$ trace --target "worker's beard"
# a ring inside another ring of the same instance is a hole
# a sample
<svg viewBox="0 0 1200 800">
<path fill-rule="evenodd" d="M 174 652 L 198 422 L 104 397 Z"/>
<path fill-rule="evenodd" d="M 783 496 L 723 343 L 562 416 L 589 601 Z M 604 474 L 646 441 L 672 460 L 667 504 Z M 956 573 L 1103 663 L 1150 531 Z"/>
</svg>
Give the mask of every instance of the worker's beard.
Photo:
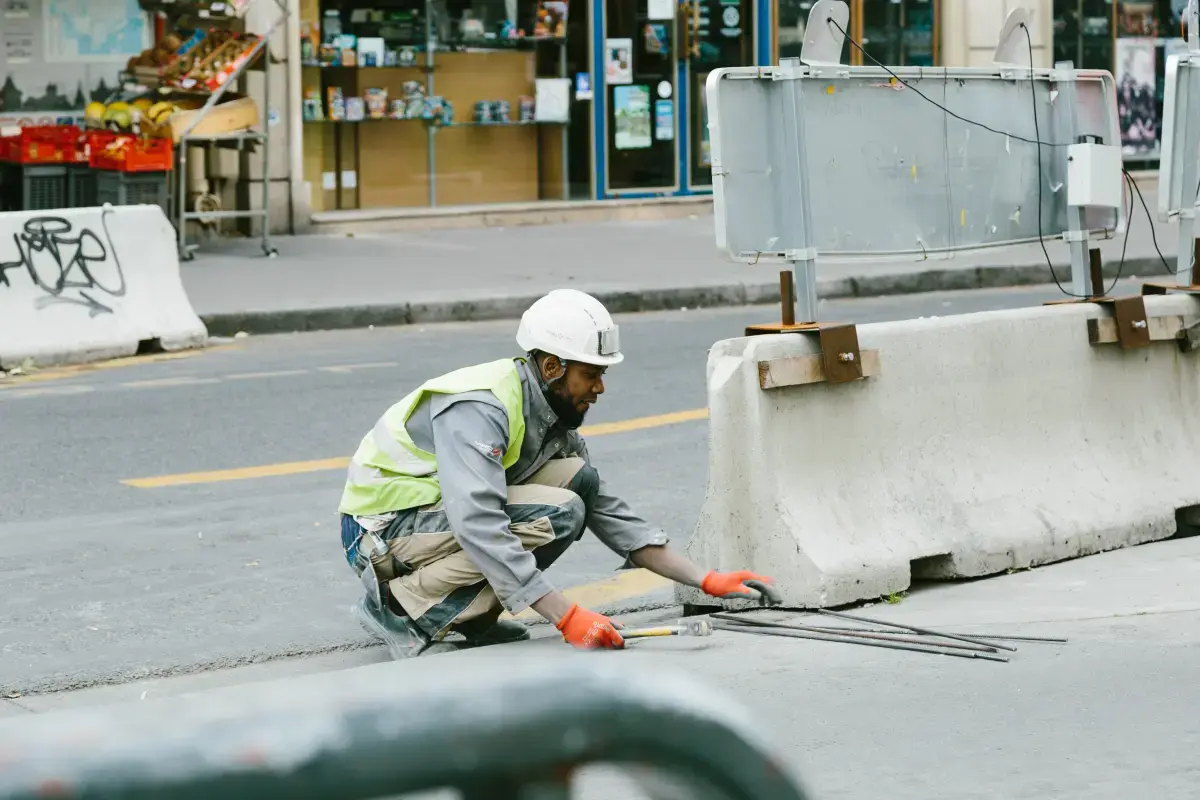
<svg viewBox="0 0 1200 800">
<path fill-rule="evenodd" d="M 551 384 L 545 393 L 547 401 L 563 426 L 571 430 L 577 429 L 582 425 L 588 409 L 581 412 L 576 409 L 576 403 L 565 391 L 561 384 Z"/>
</svg>

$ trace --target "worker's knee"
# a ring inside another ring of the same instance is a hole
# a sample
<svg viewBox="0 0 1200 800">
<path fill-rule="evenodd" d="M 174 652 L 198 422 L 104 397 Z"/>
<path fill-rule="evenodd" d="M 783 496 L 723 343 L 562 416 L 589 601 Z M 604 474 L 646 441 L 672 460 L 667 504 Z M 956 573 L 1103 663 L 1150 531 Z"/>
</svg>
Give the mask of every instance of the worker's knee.
<svg viewBox="0 0 1200 800">
<path fill-rule="evenodd" d="M 554 539 L 572 541 L 579 538 L 582 534 L 585 526 L 588 508 L 583 498 L 577 493 L 571 490 L 569 499 L 559 505 L 551 521 L 555 534 Z"/>
<path fill-rule="evenodd" d="M 586 509 L 592 509 L 599 491 L 600 481 L 598 473 L 595 468 L 588 463 L 584 462 L 569 483 L 566 488 L 576 494 L 582 501 Z"/>
</svg>

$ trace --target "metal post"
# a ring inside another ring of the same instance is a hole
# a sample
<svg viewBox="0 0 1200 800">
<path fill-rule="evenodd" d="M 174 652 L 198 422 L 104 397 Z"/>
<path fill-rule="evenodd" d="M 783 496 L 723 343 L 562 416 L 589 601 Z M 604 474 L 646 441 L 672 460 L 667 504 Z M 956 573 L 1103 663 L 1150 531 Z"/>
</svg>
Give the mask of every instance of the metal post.
<svg viewBox="0 0 1200 800">
<path fill-rule="evenodd" d="M 568 121 L 562 125 L 561 132 L 562 188 L 562 200 L 570 200 L 569 153 L 569 134 L 570 118 L 568 113 Z M 565 79 L 569 78 L 567 67 L 567 43 L 565 40 L 559 43 L 560 57 L 559 62 L 560 77 Z M 573 89 L 569 87 L 569 97 Z M 568 110 L 571 103 L 568 99 Z"/>
<path fill-rule="evenodd" d="M 1099 248 L 1091 248 L 1089 252 L 1089 261 L 1090 281 L 1092 288 L 1092 297 L 1098 297 L 1103 296 L 1104 289 L 1101 252 Z"/>
<path fill-rule="evenodd" d="M 181 260 L 188 261 L 191 257 L 187 243 L 187 222 L 185 218 L 187 207 L 187 138 L 181 138 L 178 148 L 178 156 L 176 165 L 178 189 L 178 207 L 176 211 L 178 226 L 179 255 Z"/>
<path fill-rule="evenodd" d="M 265 256 L 270 257 L 273 253 L 270 242 L 270 197 L 271 165 L 270 161 L 272 136 L 270 129 L 272 68 L 270 45 L 268 41 L 262 51 L 264 83 L 264 108 L 262 112 L 262 218 L 261 245 Z M 264 36 L 264 40 L 272 34 L 268 33 Z"/>
<path fill-rule="evenodd" d="M 818 302 L 816 282 L 816 248 L 807 165 L 805 125 L 803 111 L 803 81 L 794 78 L 790 83 L 790 90 L 785 95 L 785 114 L 790 114 L 794 121 L 795 140 L 788 142 L 788 151 L 794 153 L 794 158 L 782 165 L 784 170 L 792 172 L 787 183 L 793 190 L 792 202 L 787 207 L 796 210 L 796 216 L 791 218 L 804 249 L 786 252 L 785 259 L 794 272 L 797 291 L 797 319 L 801 322 L 817 322 Z M 781 59 L 780 68 L 786 72 L 803 70 L 803 66 L 798 58 Z M 784 125 L 785 137 L 791 139 L 787 132 L 794 127 Z"/>
<path fill-rule="evenodd" d="M 1177 285 L 1186 286 L 1196 284 L 1195 272 L 1200 260 L 1197 256 L 1200 252 L 1196 236 L 1195 219 L 1200 203 L 1200 191 L 1190 188 L 1198 183 L 1198 133 L 1188 101 L 1191 92 L 1181 91 L 1177 96 L 1176 115 L 1184 121 L 1182 146 L 1184 155 L 1183 163 L 1181 207 L 1179 217 L 1178 245 L 1175 277 Z M 1200 0 L 1189 0 L 1186 13 L 1188 52 L 1187 59 L 1190 63 L 1200 57 Z M 1190 256 L 1192 261 L 1190 265 L 1184 261 Z"/>
<path fill-rule="evenodd" d="M 431 120 L 426 124 L 427 142 L 428 194 L 430 207 L 435 207 L 437 202 L 436 185 L 436 136 L 439 120 Z M 432 7 L 430 1 L 426 0 L 425 5 L 426 29 L 426 51 L 425 55 L 426 77 L 426 91 L 427 97 L 432 97 L 435 91 L 433 70 L 435 42 L 432 15 Z"/>
<path fill-rule="evenodd" d="M 1071 264 L 1071 291 L 1077 297 L 1099 296 L 1103 291 L 1102 283 L 1093 286 L 1090 273 L 1089 238 L 1085 208 L 1067 205 L 1068 227 L 1066 234 L 1069 247 Z M 1055 63 L 1055 81 L 1058 91 L 1058 98 L 1055 104 L 1060 108 L 1062 126 L 1054 125 L 1048 126 L 1049 130 L 1058 132 L 1058 137 L 1048 137 L 1042 141 L 1062 141 L 1069 137 L 1073 141 L 1078 127 L 1073 61 L 1060 61 Z M 1049 154 L 1052 176 L 1055 164 L 1062 163 L 1062 173 L 1057 182 L 1062 186 L 1066 183 L 1066 165 L 1064 148 L 1050 148 L 1042 145 L 1043 160 Z M 1030 79 L 1031 89 L 1036 94 L 1036 86 L 1031 65 Z M 1043 193 L 1048 176 L 1039 173 L 1038 180 L 1043 182 Z"/>
<path fill-rule="evenodd" d="M 1180 205 L 1175 283 L 1185 286 L 1192 283 L 1192 266 L 1187 260 L 1195 252 L 1195 220 L 1197 201 L 1196 191 L 1193 187 L 1197 184 L 1198 165 L 1197 160 L 1200 155 L 1197 151 L 1197 130 L 1192 118 L 1188 91 L 1180 91 L 1176 96 L 1176 116 L 1184 121 L 1182 133 L 1183 142 L 1179 143 L 1183 153 L 1181 201 Z M 1188 54 L 1189 61 L 1195 56 Z M 1191 75 L 1190 69 L 1184 75 Z"/>
<path fill-rule="evenodd" d="M 789 269 L 780 272 L 780 286 L 781 320 L 782 324 L 788 326 L 795 324 L 795 312 L 793 272 Z"/>
</svg>

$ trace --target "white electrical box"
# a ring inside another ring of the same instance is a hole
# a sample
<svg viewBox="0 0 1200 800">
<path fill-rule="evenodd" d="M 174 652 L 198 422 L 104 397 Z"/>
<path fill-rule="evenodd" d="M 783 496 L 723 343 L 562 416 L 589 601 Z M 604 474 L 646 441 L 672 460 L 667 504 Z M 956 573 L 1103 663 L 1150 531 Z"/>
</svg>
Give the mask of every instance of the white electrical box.
<svg viewBox="0 0 1200 800">
<path fill-rule="evenodd" d="M 1067 191 L 1067 205 L 1078 207 L 1100 207 L 1120 209 L 1123 205 L 1122 176 L 1122 159 L 1120 147 L 1093 143 L 1077 143 L 1068 146 Z"/>
</svg>

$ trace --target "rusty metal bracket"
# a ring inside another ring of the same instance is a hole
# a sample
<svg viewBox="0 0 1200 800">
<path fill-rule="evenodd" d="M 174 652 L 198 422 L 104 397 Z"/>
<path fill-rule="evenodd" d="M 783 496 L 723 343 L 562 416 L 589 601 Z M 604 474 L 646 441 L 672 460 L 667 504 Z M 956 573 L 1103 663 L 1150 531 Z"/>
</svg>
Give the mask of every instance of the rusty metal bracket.
<svg viewBox="0 0 1200 800">
<path fill-rule="evenodd" d="M 814 334 L 818 337 L 820 356 L 813 355 L 759 362 L 760 386 L 765 389 L 820 382 L 837 384 L 861 379 L 879 373 L 879 351 L 868 351 L 869 362 L 864 368 L 864 355 L 859 346 L 856 325 L 843 323 L 796 322 L 794 312 L 794 289 L 793 276 L 791 270 L 782 270 L 780 276 L 781 322 L 751 325 L 745 328 L 745 336 L 789 333 Z"/>
<path fill-rule="evenodd" d="M 1089 341 L 1094 345 L 1114 342 L 1113 333 L 1116 341 L 1123 349 L 1128 350 L 1148 346 L 1152 341 L 1150 321 L 1147 316 L 1144 299 L 1141 295 L 1119 298 L 1097 298 L 1095 302 L 1112 307 L 1113 315 L 1111 319 L 1088 319 L 1088 329 Z"/>
</svg>

